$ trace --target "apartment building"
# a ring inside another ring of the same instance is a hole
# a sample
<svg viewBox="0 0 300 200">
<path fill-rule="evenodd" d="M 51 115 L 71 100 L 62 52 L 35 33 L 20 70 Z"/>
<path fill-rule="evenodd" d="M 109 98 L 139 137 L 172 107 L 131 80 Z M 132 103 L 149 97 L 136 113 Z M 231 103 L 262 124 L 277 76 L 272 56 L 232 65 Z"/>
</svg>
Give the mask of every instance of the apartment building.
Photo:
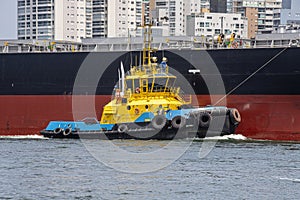
<svg viewBox="0 0 300 200">
<path fill-rule="evenodd" d="M 300 24 L 300 1 L 298 0 L 282 0 L 281 20 L 281 24 L 285 25 L 288 24 Z"/>
<path fill-rule="evenodd" d="M 282 0 L 232 0 L 232 11 L 235 13 L 239 13 L 248 18 L 248 38 L 254 38 L 257 34 L 270 33 L 279 26 L 280 22 L 280 13 L 282 5 Z"/>
<path fill-rule="evenodd" d="M 193 13 L 187 17 L 187 36 L 200 36 L 213 37 L 220 34 L 231 35 L 229 34 L 235 33 L 237 37 L 242 38 L 247 38 L 248 33 L 247 32 L 248 29 L 247 24 L 247 19 L 241 16 L 241 14 L 223 13 Z"/>
<path fill-rule="evenodd" d="M 107 4 L 108 0 L 93 0 L 92 3 L 92 11 L 93 15 L 92 26 L 92 30 L 93 38 L 104 38 L 108 36 L 108 27 L 107 29 L 108 23 L 108 13 Z"/>
<path fill-rule="evenodd" d="M 210 0 L 210 12 L 215 13 L 226 13 L 227 11 L 227 0 Z"/>
<path fill-rule="evenodd" d="M 280 23 L 280 12 L 284 13 L 286 17 L 286 21 L 297 20 L 298 15 L 300 18 L 299 4 L 296 0 L 197 0 L 18 0 L 18 39 L 54 40 L 81 41 L 81 38 L 130 37 L 141 36 L 142 32 L 139 27 L 146 23 L 153 22 L 153 24 L 159 26 L 155 28 L 164 35 L 177 36 L 183 36 L 191 33 L 190 24 L 187 28 L 187 17 L 200 20 L 203 13 L 232 11 L 248 18 L 247 31 L 239 34 L 243 35 L 247 32 L 249 38 L 254 38 L 256 34 L 267 33 L 271 33 Z M 195 28 L 195 34 L 207 34 L 205 27 Z M 281 10 L 282 1 L 284 1 L 284 8 Z M 233 27 L 232 32 L 237 31 Z M 292 14 L 294 18 L 289 18 Z M 209 22 L 215 24 L 218 22 Z"/>
<path fill-rule="evenodd" d="M 83 38 L 92 38 L 92 0 L 18 0 L 18 39 L 26 39 L 49 40 L 58 40 L 75 41 L 79 41 Z"/>
<path fill-rule="evenodd" d="M 152 16 L 160 26 L 161 25 L 168 26 L 169 30 L 170 31 L 168 31 L 171 36 L 179 36 L 186 35 L 186 17 L 192 13 L 209 12 L 210 6 L 210 0 L 156 0 L 154 6 L 151 7 L 153 13 L 156 13 Z"/>
<path fill-rule="evenodd" d="M 141 26 L 143 23 L 144 19 L 142 15 L 143 13 L 143 1 L 141 0 L 108 0 L 107 3 L 107 18 L 108 22 L 107 27 L 108 32 L 107 36 L 110 37 L 125 37 L 136 36 L 141 35 L 137 28 Z"/>
</svg>

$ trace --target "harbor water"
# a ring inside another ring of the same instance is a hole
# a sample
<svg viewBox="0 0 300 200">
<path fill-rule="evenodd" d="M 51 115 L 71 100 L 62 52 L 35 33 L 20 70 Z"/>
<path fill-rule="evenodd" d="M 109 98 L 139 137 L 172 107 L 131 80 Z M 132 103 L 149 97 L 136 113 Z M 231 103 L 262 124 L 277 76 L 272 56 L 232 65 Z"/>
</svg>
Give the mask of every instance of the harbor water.
<svg viewBox="0 0 300 200">
<path fill-rule="evenodd" d="M 95 157 L 85 141 L 76 140 L 45 139 L 39 136 L 26 137 L 5 137 L 0 139 L 1 154 L 0 159 L 0 199 L 130 199 L 300 199 L 300 144 L 292 143 L 254 141 L 243 138 L 229 138 L 213 141 L 213 147 L 205 156 L 199 156 L 200 149 L 212 140 L 200 140 L 192 141 L 179 158 L 158 169 L 154 169 L 147 172 L 135 173 L 135 167 L 129 173 L 121 169 L 116 169 L 113 164 L 119 162 L 123 165 L 133 166 L 130 160 L 124 159 L 121 153 L 119 159 L 115 154 L 110 163 L 105 163 L 99 158 Z M 144 142 L 132 140 L 118 140 L 113 143 L 126 151 L 135 151 L 140 153 L 155 152 L 158 147 L 166 146 L 167 141 L 148 141 Z M 140 160 L 135 166 L 142 166 L 149 160 Z M 183 140 L 175 144 L 180 147 L 189 141 Z M 162 154 L 161 159 L 155 158 L 157 162 L 163 162 L 165 158 Z M 101 153 L 105 157 L 109 156 L 111 149 L 107 149 L 107 154 Z"/>
</svg>

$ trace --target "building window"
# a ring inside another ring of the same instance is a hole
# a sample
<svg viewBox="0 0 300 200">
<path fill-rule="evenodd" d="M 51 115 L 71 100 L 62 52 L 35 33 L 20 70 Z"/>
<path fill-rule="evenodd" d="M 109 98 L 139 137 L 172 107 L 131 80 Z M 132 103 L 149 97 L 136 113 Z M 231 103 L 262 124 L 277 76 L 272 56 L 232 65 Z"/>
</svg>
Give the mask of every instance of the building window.
<svg viewBox="0 0 300 200">
<path fill-rule="evenodd" d="M 220 34 L 221 32 L 221 30 L 219 29 L 215 29 L 215 34 Z"/>
</svg>

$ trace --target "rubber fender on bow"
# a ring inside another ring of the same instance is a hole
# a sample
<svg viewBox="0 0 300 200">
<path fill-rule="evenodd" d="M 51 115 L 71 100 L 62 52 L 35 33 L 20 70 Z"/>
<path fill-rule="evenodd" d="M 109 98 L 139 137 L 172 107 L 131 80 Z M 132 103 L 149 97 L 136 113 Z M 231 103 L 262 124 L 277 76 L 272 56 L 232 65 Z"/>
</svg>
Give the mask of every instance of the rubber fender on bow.
<svg viewBox="0 0 300 200">
<path fill-rule="evenodd" d="M 153 128 L 159 130 L 163 129 L 165 127 L 167 120 L 165 116 L 161 115 L 156 115 L 152 120 L 152 122 L 151 123 Z"/>
<path fill-rule="evenodd" d="M 55 128 L 53 132 L 55 133 L 53 134 L 59 134 L 64 131 L 62 130 L 64 129 L 62 129 L 58 127 L 59 128 Z"/>
<path fill-rule="evenodd" d="M 173 128 L 177 129 L 182 128 L 186 125 L 186 120 L 185 118 L 180 116 L 177 116 L 173 118 L 171 122 Z"/>
<path fill-rule="evenodd" d="M 200 112 L 199 119 L 199 126 L 201 127 L 208 128 L 212 119 L 211 115 L 209 113 L 205 112 L 201 113 Z"/>
<path fill-rule="evenodd" d="M 117 131 L 120 133 L 124 133 L 128 131 L 128 126 L 125 124 L 121 124 L 120 126 L 119 124 Z"/>
<path fill-rule="evenodd" d="M 66 136 L 70 135 L 72 131 L 72 129 L 71 128 L 67 128 L 63 131 L 63 135 Z"/>
<path fill-rule="evenodd" d="M 233 124 L 237 124 L 241 122 L 241 116 L 238 110 L 234 108 L 232 109 L 230 109 L 230 113 L 229 114 L 231 123 Z"/>
</svg>

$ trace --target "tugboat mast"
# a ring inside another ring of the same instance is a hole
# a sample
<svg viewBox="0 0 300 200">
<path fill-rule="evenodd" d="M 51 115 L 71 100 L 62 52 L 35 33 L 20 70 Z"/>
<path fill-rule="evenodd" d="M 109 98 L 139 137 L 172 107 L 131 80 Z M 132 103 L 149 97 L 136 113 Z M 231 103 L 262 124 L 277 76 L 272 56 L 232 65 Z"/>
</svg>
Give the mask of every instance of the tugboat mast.
<svg viewBox="0 0 300 200">
<path fill-rule="evenodd" d="M 151 30 L 152 25 L 150 24 L 148 24 L 143 27 L 144 33 L 144 39 L 143 56 L 143 66 L 146 65 L 150 66 L 151 64 L 151 50 L 152 34 L 152 28 Z"/>
</svg>

